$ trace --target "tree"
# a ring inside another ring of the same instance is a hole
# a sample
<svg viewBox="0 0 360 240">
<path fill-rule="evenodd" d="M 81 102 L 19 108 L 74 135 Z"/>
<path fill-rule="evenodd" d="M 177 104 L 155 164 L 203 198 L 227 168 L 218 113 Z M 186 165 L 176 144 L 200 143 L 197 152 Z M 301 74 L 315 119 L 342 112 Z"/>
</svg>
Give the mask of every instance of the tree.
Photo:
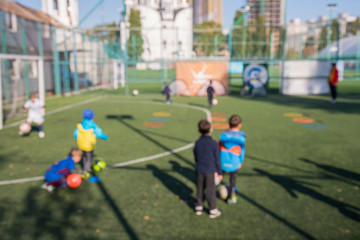
<svg viewBox="0 0 360 240">
<path fill-rule="evenodd" d="M 246 29 L 243 32 L 243 24 L 244 18 L 239 23 L 239 25 L 235 26 L 233 33 L 232 50 L 232 56 L 236 58 L 242 57 L 243 58 L 262 58 L 268 56 L 269 50 L 269 46 L 267 43 L 269 38 L 270 28 L 265 27 L 265 20 L 263 15 L 259 14 L 257 19 L 249 23 Z M 234 20 L 234 24 L 239 19 L 243 18 L 243 11 L 237 11 Z M 243 42 L 243 34 L 246 34 L 245 42 Z"/>
<path fill-rule="evenodd" d="M 141 23 L 140 12 L 139 10 L 131 9 L 129 18 L 130 26 L 130 32 L 129 37 L 127 43 L 128 55 L 130 59 L 135 60 L 139 59 L 141 56 L 144 50 L 143 49 L 143 40 L 141 32 Z"/>
<path fill-rule="evenodd" d="M 246 47 L 242 40 L 243 29 L 244 13 L 241 11 L 237 11 L 233 21 L 235 23 L 233 23 L 234 25 L 237 20 L 242 18 L 242 21 L 233 29 L 232 36 L 232 51 L 231 56 L 235 58 L 241 58 L 239 57 L 245 58 L 244 53 L 245 55 L 245 49 Z"/>
<path fill-rule="evenodd" d="M 346 28 L 346 33 L 354 35 L 356 35 L 359 30 L 360 32 L 360 17 L 359 17 L 353 22 L 351 22 L 347 23 Z"/>
<path fill-rule="evenodd" d="M 319 41 L 318 50 L 320 51 L 326 47 L 328 45 L 328 30 L 329 26 L 323 26 L 319 37 Z M 330 42 L 329 44 L 332 44 L 331 43 L 339 40 L 339 22 L 336 20 L 338 19 L 333 19 L 332 22 L 331 31 Z"/>
<path fill-rule="evenodd" d="M 313 36 L 309 36 L 311 37 L 308 37 L 305 43 L 304 49 L 302 50 L 303 58 L 308 58 L 314 55 L 315 53 L 315 38 Z"/>
<path fill-rule="evenodd" d="M 204 22 L 200 24 L 196 24 L 194 27 L 195 38 L 194 45 L 194 49 L 197 53 L 197 55 L 204 56 L 213 56 L 215 52 L 215 38 L 217 38 L 219 42 L 220 41 L 222 37 L 221 28 L 220 24 L 213 22 L 215 21 L 212 21 L 208 22 Z M 221 50 L 224 48 L 223 44 L 219 44 L 219 49 L 217 50 Z"/>
<path fill-rule="evenodd" d="M 334 42 L 339 40 L 340 27 L 339 23 L 337 19 L 333 19 L 335 20 L 332 20 L 332 24 L 331 29 L 332 29 L 331 34 L 331 42 Z"/>
<path fill-rule="evenodd" d="M 320 51 L 326 47 L 327 43 L 327 27 L 326 26 L 322 27 L 322 28 L 319 38 L 318 51 Z"/>
</svg>

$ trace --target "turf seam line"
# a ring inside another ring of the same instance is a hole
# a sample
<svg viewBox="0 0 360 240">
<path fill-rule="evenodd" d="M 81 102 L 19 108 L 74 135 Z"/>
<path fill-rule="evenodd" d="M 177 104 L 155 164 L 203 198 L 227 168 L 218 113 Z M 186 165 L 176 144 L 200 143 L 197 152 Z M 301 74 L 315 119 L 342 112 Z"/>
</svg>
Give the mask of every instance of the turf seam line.
<svg viewBox="0 0 360 240">
<path fill-rule="evenodd" d="M 62 111 L 67 110 L 71 108 L 83 105 L 100 99 L 103 96 L 101 96 L 91 99 L 76 103 L 68 105 L 67 106 L 52 110 L 45 114 L 45 117 L 49 115 L 51 115 Z M 26 120 L 26 118 L 4 126 L 3 129 L 10 128 L 16 126 L 17 126 Z"/>
</svg>

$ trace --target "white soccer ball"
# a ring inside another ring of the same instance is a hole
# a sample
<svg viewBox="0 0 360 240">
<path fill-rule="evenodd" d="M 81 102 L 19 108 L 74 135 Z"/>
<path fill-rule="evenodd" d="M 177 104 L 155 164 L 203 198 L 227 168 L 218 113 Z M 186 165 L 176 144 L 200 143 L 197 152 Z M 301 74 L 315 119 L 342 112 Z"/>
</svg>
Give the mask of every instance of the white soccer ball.
<svg viewBox="0 0 360 240">
<path fill-rule="evenodd" d="M 140 93 L 139 92 L 136 88 L 135 91 L 134 89 L 132 93 L 135 97 L 136 96 Z"/>
<path fill-rule="evenodd" d="M 29 132 L 30 132 L 31 128 L 30 124 L 26 123 L 22 123 L 21 125 L 20 123 L 19 130 L 19 134 L 25 134 Z"/>
<path fill-rule="evenodd" d="M 213 105 L 217 105 L 218 104 L 218 100 L 214 98 L 212 101 L 212 103 Z"/>
</svg>

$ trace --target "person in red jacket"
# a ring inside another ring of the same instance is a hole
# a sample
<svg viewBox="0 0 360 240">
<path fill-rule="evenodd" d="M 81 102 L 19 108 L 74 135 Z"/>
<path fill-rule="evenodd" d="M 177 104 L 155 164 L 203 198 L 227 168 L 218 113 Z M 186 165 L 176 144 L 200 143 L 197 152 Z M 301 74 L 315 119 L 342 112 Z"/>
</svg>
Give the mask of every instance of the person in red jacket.
<svg viewBox="0 0 360 240">
<path fill-rule="evenodd" d="M 329 78 L 328 77 L 329 85 L 330 89 L 332 98 L 331 103 L 336 103 L 337 93 L 336 87 L 338 83 L 338 70 L 335 63 L 332 63 L 332 69 L 331 67 Z"/>
</svg>

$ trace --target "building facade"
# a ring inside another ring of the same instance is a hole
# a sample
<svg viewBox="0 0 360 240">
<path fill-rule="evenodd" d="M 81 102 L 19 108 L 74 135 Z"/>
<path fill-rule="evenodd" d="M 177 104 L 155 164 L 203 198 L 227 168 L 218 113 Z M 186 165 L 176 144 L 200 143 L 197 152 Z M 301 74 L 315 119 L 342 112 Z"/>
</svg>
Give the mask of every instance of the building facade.
<svg viewBox="0 0 360 240">
<path fill-rule="evenodd" d="M 54 88 L 53 65 L 52 63 L 53 49 L 53 36 L 51 30 L 52 26 L 63 27 L 61 23 L 51 17 L 47 14 L 41 12 L 12 1 L 0 0 L 0 15 L 1 29 L 0 33 L 2 54 L 17 55 L 44 56 L 44 74 L 46 90 L 51 92 Z M 7 62 L 7 68 L 4 68 L 4 78 L 2 82 L 3 86 L 3 96 L 7 96 L 8 101 L 16 96 L 20 97 L 26 93 L 37 92 L 38 86 L 38 77 L 39 75 L 36 61 L 21 61 L 13 59 L 2 60 Z"/>
<path fill-rule="evenodd" d="M 130 24 L 129 22 L 130 10 L 133 9 L 140 11 L 141 23 L 141 34 L 143 41 L 143 52 L 141 58 L 146 61 L 155 61 L 164 59 L 169 60 L 182 59 L 191 57 L 193 52 L 192 47 L 193 43 L 192 34 L 193 11 L 190 5 L 187 1 L 179 0 L 126 0 L 126 27 L 123 22 L 123 27 L 121 28 L 122 44 L 122 49 L 125 49 L 125 45 L 129 38 L 129 30 Z"/>
<path fill-rule="evenodd" d="M 260 14 L 264 16 L 265 24 L 267 26 L 280 26 L 284 25 L 285 21 L 284 17 L 285 9 L 285 0 L 248 0 L 248 5 L 250 8 L 248 15 L 248 20 L 249 22 L 257 20 L 259 15 Z"/>
<path fill-rule="evenodd" d="M 193 24 L 200 24 L 204 22 L 208 22 L 213 21 L 221 25 L 222 23 L 222 0 L 190 0 L 190 4 L 193 8 Z"/>
</svg>

